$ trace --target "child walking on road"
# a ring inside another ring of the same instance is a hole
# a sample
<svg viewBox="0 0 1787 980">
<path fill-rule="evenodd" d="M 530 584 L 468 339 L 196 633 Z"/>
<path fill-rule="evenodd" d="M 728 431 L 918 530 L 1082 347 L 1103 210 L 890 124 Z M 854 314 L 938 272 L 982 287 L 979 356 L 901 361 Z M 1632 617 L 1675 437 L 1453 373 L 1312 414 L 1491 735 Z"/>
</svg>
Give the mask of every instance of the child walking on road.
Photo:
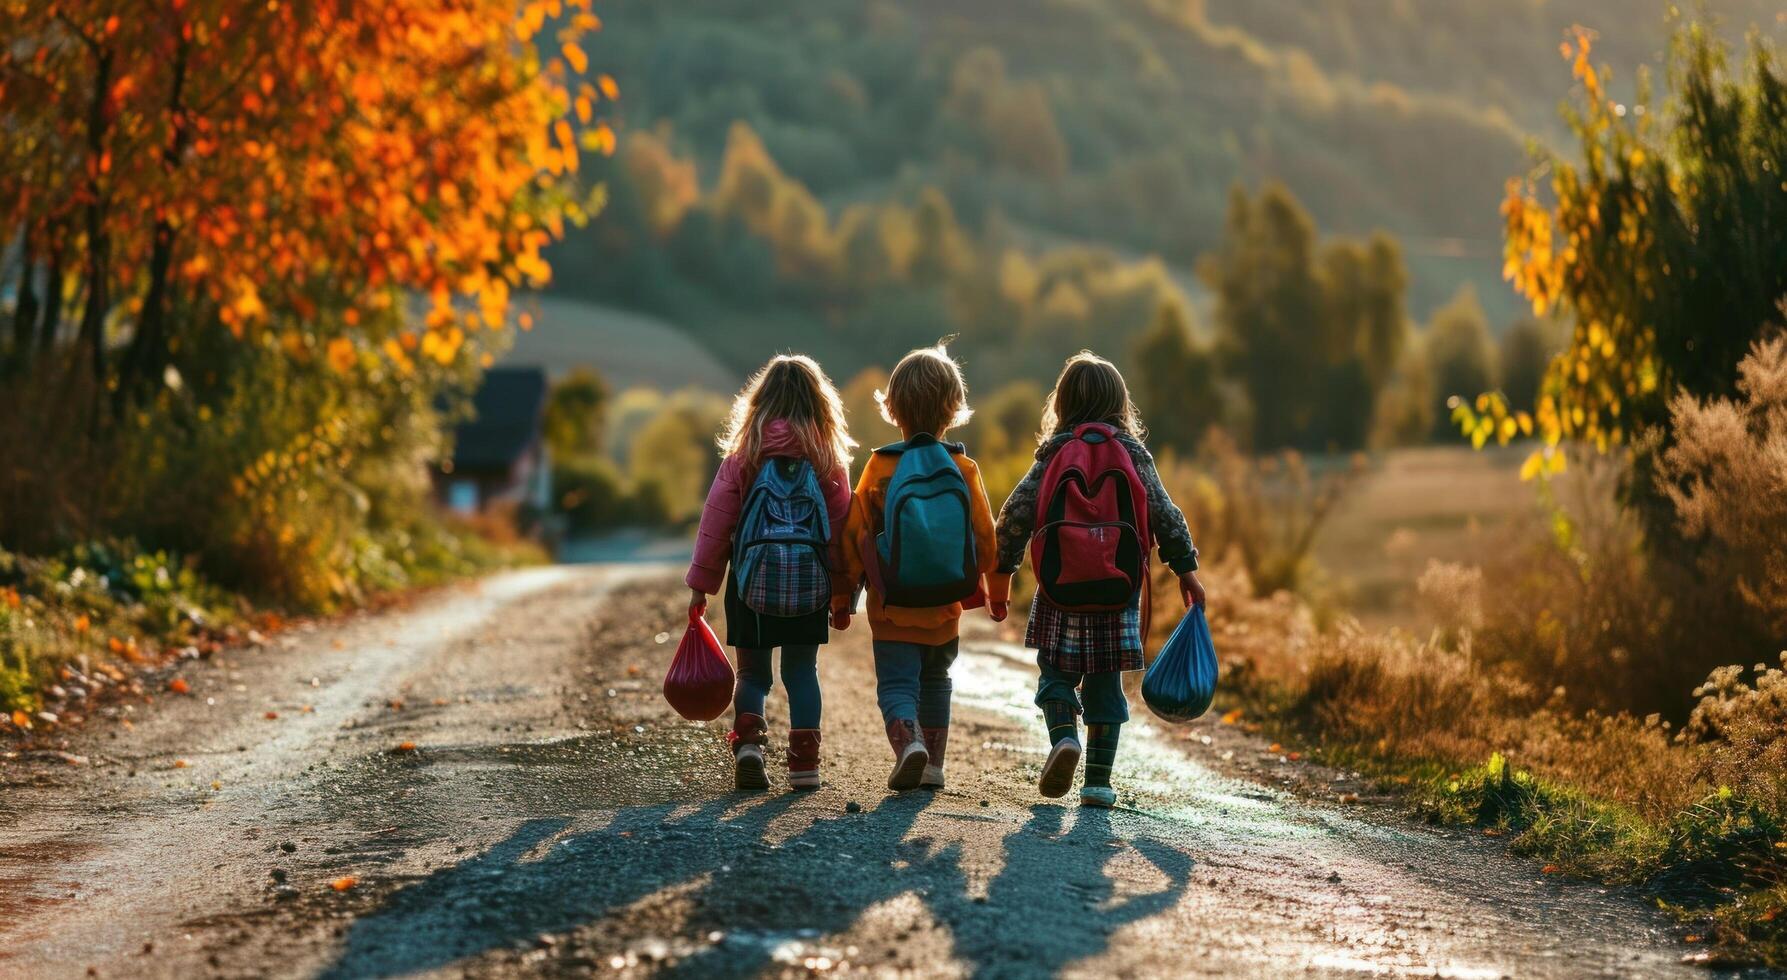
<svg viewBox="0 0 1787 980">
<path fill-rule="evenodd" d="M 985 603 L 985 575 L 995 568 L 995 528 L 979 470 L 961 444 L 942 441 L 947 431 L 966 422 L 971 414 L 961 370 L 942 345 L 910 352 L 895 366 L 884 392 L 876 393 L 883 417 L 902 431 L 903 441 L 876 449 L 859 480 L 843 549 L 852 582 L 869 581 L 868 616 L 873 635 L 878 699 L 894 756 L 889 789 L 943 788 L 952 692 L 950 669 L 958 650 L 958 622 L 964 608 Z"/>
<path fill-rule="evenodd" d="M 1195 573 L 1198 556 L 1182 513 L 1171 500 L 1142 441 L 1144 429 L 1121 375 L 1111 362 L 1085 351 L 1069 359 L 1044 405 L 1035 462 L 1004 504 L 997 524 L 998 564 L 992 587 L 999 600 L 1009 594 L 1009 580 L 1029 551 L 1038 586 L 1027 627 L 1025 645 L 1036 649 L 1040 676 L 1035 702 L 1042 711 L 1051 746 L 1038 783 L 1043 797 L 1058 798 L 1070 790 L 1082 752 L 1076 717 L 1083 713 L 1087 726 L 1081 805 L 1111 807 L 1116 801 L 1110 782 L 1121 725 L 1129 719 L 1121 672 L 1143 668 L 1143 612 L 1147 589 L 1147 555 L 1151 542 L 1175 573 L 1185 605 L 1203 604 L 1206 594 Z M 991 610 L 994 620 L 1005 618 L 1004 601 L 995 601 Z"/>
<path fill-rule="evenodd" d="M 848 628 L 854 580 L 845 573 L 842 543 L 851 501 L 848 470 L 855 442 L 849 437 L 840 396 L 817 363 L 808 357 L 785 355 L 772 359 L 738 394 L 719 444 L 724 456 L 707 497 L 686 582 L 691 589 L 690 608 L 699 612 L 724 585 L 728 644 L 737 648 L 738 663 L 734 726 L 728 737 L 735 755 L 736 789 L 767 789 L 765 700 L 773 681 L 772 654 L 780 646 L 782 681 L 790 703 L 787 759 L 790 785 L 796 789 L 818 788 L 821 705 L 816 659 L 819 646 L 828 641 L 828 625 Z"/>
</svg>

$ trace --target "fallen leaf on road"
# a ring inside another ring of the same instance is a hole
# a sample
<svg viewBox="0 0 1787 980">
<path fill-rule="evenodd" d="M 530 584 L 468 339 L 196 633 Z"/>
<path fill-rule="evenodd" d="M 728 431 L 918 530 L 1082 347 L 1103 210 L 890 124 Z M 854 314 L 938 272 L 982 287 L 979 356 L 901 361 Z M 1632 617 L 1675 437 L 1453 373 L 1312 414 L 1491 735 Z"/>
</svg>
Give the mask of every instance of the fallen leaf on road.
<svg viewBox="0 0 1787 980">
<path fill-rule="evenodd" d="M 184 678 L 176 677 L 169 681 L 168 685 L 168 689 L 173 692 L 179 694 L 186 694 L 190 692 L 190 685 Z"/>
<path fill-rule="evenodd" d="M 394 699 L 396 698 L 388 700 L 387 705 L 392 711 L 400 711 L 404 710 L 404 703 L 402 699 Z"/>
<path fill-rule="evenodd" d="M 177 759 L 173 762 L 172 767 L 178 769 L 190 767 L 190 762 L 185 759 Z"/>
<path fill-rule="evenodd" d="M 267 720 L 276 720 L 280 717 L 277 711 L 270 710 L 265 712 L 264 717 Z"/>
<path fill-rule="evenodd" d="M 1221 724 L 1232 725 L 1238 723 L 1244 715 L 1242 709 L 1237 708 L 1229 711 L 1223 714 L 1220 719 Z"/>
<path fill-rule="evenodd" d="M 1278 754 L 1283 751 L 1281 743 L 1273 742 L 1269 747 L 1268 751 L 1274 754 Z"/>
<path fill-rule="evenodd" d="M 1557 864 L 1546 864 L 1542 869 L 1542 873 L 1547 874 L 1553 874 L 1558 873 L 1562 870 Z"/>
<path fill-rule="evenodd" d="M 1349 792 L 1339 794 L 1338 801 L 1342 804 L 1357 804 L 1360 798 L 1357 793 Z"/>
<path fill-rule="evenodd" d="M 30 730 L 33 726 L 32 721 L 28 714 L 21 710 L 16 710 L 12 712 L 11 719 L 13 725 L 21 729 Z"/>
<path fill-rule="evenodd" d="M 1689 935 L 1684 937 L 1684 941 L 1688 943 L 1697 943 L 1701 941 L 1702 937 L 1698 935 Z"/>
<path fill-rule="evenodd" d="M 1302 757 L 1301 753 L 1297 752 L 1290 752 L 1287 757 L 1291 762 L 1300 761 Z"/>
<path fill-rule="evenodd" d="M 345 649 L 346 645 L 344 640 L 337 638 L 332 641 L 331 645 L 333 649 L 338 650 Z"/>
<path fill-rule="evenodd" d="M 345 892 L 355 887 L 358 883 L 358 879 L 353 876 L 345 876 L 331 881 L 330 887 L 337 892 Z"/>
<path fill-rule="evenodd" d="M 1502 835 L 1502 830 L 1495 828 L 1485 828 L 1483 831 L 1483 835 L 1489 837 L 1498 837 Z"/>
<path fill-rule="evenodd" d="M 217 780 L 213 780 L 211 784 L 211 788 L 215 791 L 221 791 L 221 781 Z"/>
<path fill-rule="evenodd" d="M 399 753 L 405 753 L 414 752 L 417 747 L 415 742 L 411 741 L 405 741 L 398 744 L 392 751 Z"/>
</svg>

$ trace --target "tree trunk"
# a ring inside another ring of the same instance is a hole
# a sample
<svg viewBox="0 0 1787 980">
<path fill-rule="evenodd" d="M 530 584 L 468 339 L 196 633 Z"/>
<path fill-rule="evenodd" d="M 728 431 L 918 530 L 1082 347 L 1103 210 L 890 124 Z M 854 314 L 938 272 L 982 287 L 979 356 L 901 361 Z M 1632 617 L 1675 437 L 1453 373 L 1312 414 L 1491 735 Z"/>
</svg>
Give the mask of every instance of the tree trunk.
<svg viewBox="0 0 1787 980">
<path fill-rule="evenodd" d="M 166 217 L 160 217 L 155 224 L 147 292 L 132 342 L 120 367 L 120 380 L 114 395 L 114 410 L 120 412 L 149 383 L 165 358 L 168 279 L 173 249 L 174 227 Z M 178 165 L 186 144 L 187 130 L 182 102 L 188 52 L 187 42 L 181 41 L 176 49 L 168 107 L 172 123 L 171 135 L 162 157 L 163 168 L 170 174 Z"/>
<path fill-rule="evenodd" d="M 22 373 L 27 369 L 34 353 L 34 337 L 38 307 L 38 301 L 34 283 L 36 270 L 36 264 L 29 235 L 27 234 L 22 252 L 20 279 L 14 313 L 11 357 L 13 370 Z"/>
<path fill-rule="evenodd" d="M 105 208 L 100 185 L 101 161 L 104 155 L 105 101 L 110 90 L 113 57 L 110 51 L 96 50 L 97 66 L 87 128 L 89 159 L 88 191 L 89 197 L 86 209 L 86 265 L 87 295 L 80 328 L 80 342 L 88 346 L 96 391 L 103 392 L 107 382 L 104 318 L 107 307 L 107 281 L 109 262 L 109 237 L 105 224 Z"/>
<path fill-rule="evenodd" d="M 53 245 L 49 261 L 45 286 L 46 295 L 38 335 L 38 353 L 40 357 L 48 356 L 55 346 L 60 328 L 61 313 L 64 300 L 64 246 L 59 242 Z"/>
</svg>

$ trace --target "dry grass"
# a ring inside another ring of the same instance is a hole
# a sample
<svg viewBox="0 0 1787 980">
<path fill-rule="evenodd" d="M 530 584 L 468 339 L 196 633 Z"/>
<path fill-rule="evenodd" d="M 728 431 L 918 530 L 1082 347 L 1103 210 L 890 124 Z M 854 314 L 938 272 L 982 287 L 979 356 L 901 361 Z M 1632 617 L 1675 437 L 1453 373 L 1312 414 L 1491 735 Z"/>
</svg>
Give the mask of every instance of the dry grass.
<svg viewBox="0 0 1787 980">
<path fill-rule="evenodd" d="M 1334 762 L 1369 771 L 1406 788 L 1437 819 L 1476 823 L 1506 836 L 1515 849 L 1573 872 L 1634 884 L 1698 922 L 1723 955 L 1787 964 L 1787 878 L 1787 653 L 1771 668 L 1743 623 L 1711 613 L 1743 607 L 1759 622 L 1787 623 L 1787 583 L 1778 545 L 1787 535 L 1787 342 L 1776 340 L 1746 360 L 1742 401 L 1673 405 L 1680 439 L 1662 466 L 1686 536 L 1700 545 L 1692 575 L 1646 542 L 1618 493 L 1628 474 L 1613 463 L 1580 458 L 1539 495 L 1506 477 L 1483 521 L 1440 520 L 1478 492 L 1445 495 L 1440 489 L 1468 468 L 1406 467 L 1380 463 L 1355 489 L 1376 498 L 1366 507 L 1355 497 L 1261 536 L 1270 540 L 1332 514 L 1327 541 L 1355 539 L 1341 554 L 1359 554 L 1375 533 L 1402 550 L 1389 560 L 1413 562 L 1396 617 L 1421 631 L 1365 625 L 1351 615 L 1321 616 L 1291 591 L 1256 589 L 1246 551 L 1220 538 L 1205 576 L 1227 701 Z M 1180 470 L 1173 489 L 1205 541 L 1247 531 L 1228 495 L 1251 485 Z M 1156 641 L 1176 619 L 1169 580 L 1156 583 Z M 1413 526 L 1448 525 L 1453 553 L 1420 555 L 1433 539 Z"/>
</svg>

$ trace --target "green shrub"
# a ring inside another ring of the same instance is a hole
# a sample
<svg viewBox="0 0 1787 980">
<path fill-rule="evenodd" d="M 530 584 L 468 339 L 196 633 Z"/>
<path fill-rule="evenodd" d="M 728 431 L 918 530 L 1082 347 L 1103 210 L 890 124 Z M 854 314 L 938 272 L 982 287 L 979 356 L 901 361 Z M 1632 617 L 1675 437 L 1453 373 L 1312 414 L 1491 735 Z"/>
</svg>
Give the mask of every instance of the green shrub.
<svg viewBox="0 0 1787 980">
<path fill-rule="evenodd" d="M 553 507 L 566 518 L 570 533 L 584 533 L 630 523 L 642 516 L 619 468 L 609 459 L 597 455 L 555 459 L 552 475 Z"/>
</svg>

